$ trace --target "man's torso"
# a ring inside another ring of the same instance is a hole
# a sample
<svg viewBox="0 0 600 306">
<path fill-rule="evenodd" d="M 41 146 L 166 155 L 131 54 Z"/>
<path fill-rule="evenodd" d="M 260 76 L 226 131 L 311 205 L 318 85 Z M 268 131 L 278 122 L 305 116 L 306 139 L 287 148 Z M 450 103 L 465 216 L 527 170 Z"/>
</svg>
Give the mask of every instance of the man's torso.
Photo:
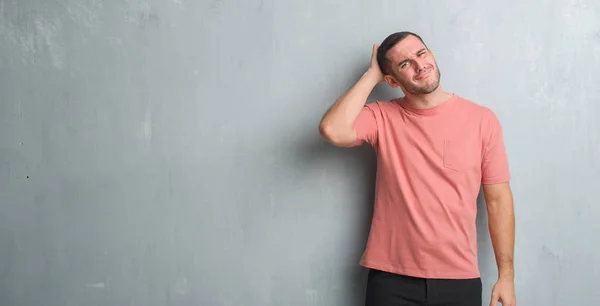
<svg viewBox="0 0 600 306">
<path fill-rule="evenodd" d="M 368 244 L 360 263 L 367 267 L 412 276 L 430 278 L 478 278 L 476 223 L 477 199 L 483 177 L 488 183 L 508 180 L 509 175 L 505 160 L 503 143 L 492 137 L 500 132 L 495 116 L 490 110 L 454 95 L 450 100 L 434 108 L 422 110 L 412 108 L 401 99 L 372 103 L 366 106 L 357 121 L 358 144 L 363 140 L 369 142 L 377 152 L 377 179 L 374 212 Z M 494 151 L 490 150 L 491 145 L 495 145 Z"/>
</svg>

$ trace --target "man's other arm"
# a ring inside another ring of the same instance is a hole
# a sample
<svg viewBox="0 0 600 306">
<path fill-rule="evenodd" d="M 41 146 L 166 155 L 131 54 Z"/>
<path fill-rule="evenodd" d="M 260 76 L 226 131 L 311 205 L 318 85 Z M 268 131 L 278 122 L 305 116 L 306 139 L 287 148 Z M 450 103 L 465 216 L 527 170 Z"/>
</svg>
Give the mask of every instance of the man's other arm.
<svg viewBox="0 0 600 306">
<path fill-rule="evenodd" d="M 496 306 L 499 301 L 504 306 L 516 306 L 514 266 L 513 254 L 514 254 L 515 221 L 513 205 L 513 196 L 508 182 L 494 184 L 484 184 L 483 189 L 487 205 L 490 234 L 497 264 L 498 272 L 498 279 L 492 289 L 490 302 L 490 306 Z"/>
<path fill-rule="evenodd" d="M 514 280 L 514 260 L 515 228 L 515 217 L 512 191 L 509 183 L 511 178 L 501 125 L 495 114 L 490 110 L 487 114 L 487 119 L 484 126 L 485 135 L 484 144 L 485 142 L 482 164 L 482 178 L 483 190 L 488 213 L 488 221 L 491 239 L 495 255 L 498 271 L 498 279 L 492 290 L 490 305 L 496 306 L 499 301 L 504 306 L 515 306 L 516 302 Z"/>
<path fill-rule="evenodd" d="M 503 183 L 482 185 L 487 207 L 490 235 L 498 268 L 498 277 L 513 280 L 514 276 L 514 265 L 513 261 L 515 234 L 515 218 L 512 192 L 509 183 Z"/>
</svg>

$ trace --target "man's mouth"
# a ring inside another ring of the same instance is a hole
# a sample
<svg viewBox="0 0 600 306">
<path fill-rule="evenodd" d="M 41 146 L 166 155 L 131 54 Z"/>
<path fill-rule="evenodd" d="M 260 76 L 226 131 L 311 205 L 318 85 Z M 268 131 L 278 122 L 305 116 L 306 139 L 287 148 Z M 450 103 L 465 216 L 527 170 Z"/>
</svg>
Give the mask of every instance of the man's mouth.
<svg viewBox="0 0 600 306">
<path fill-rule="evenodd" d="M 423 72 L 415 77 L 415 80 L 422 80 L 429 76 L 431 71 L 431 68 Z"/>
</svg>

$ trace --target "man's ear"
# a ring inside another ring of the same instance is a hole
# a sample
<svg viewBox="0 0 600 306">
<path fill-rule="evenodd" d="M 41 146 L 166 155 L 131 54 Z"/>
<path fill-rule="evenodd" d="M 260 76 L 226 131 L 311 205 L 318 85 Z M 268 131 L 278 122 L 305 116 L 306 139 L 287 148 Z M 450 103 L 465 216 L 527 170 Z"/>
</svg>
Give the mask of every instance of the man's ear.
<svg viewBox="0 0 600 306">
<path fill-rule="evenodd" d="M 398 88 L 400 85 L 400 83 L 396 80 L 394 76 L 387 74 L 384 77 L 384 79 L 388 84 L 389 85 L 393 88 Z"/>
</svg>

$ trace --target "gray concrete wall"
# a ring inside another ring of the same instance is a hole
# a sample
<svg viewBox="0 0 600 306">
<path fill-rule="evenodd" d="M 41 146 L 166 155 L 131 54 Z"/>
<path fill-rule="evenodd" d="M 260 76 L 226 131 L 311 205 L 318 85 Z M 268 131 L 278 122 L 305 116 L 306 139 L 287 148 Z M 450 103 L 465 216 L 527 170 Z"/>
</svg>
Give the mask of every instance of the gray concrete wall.
<svg viewBox="0 0 600 306">
<path fill-rule="evenodd" d="M 503 123 L 511 165 L 517 217 L 516 278 L 518 305 L 597 305 L 600 251 L 592 236 L 599 232 L 600 192 L 600 3 L 596 1 L 347 1 L 97 0 L 1 0 L 0 13 L 0 304 L 5 306 L 134 305 L 254 305 L 362 305 L 365 273 L 358 263 L 366 238 L 372 205 L 374 168 L 373 152 L 367 146 L 345 151 L 322 142 L 316 128 L 322 112 L 366 70 L 372 46 L 393 31 L 410 30 L 420 33 L 436 53 L 446 89 L 494 109 Z M 481 267 L 487 300 L 496 272 L 483 209 L 479 218 Z M 402 94 L 380 85 L 370 99 L 389 98 Z"/>
</svg>

